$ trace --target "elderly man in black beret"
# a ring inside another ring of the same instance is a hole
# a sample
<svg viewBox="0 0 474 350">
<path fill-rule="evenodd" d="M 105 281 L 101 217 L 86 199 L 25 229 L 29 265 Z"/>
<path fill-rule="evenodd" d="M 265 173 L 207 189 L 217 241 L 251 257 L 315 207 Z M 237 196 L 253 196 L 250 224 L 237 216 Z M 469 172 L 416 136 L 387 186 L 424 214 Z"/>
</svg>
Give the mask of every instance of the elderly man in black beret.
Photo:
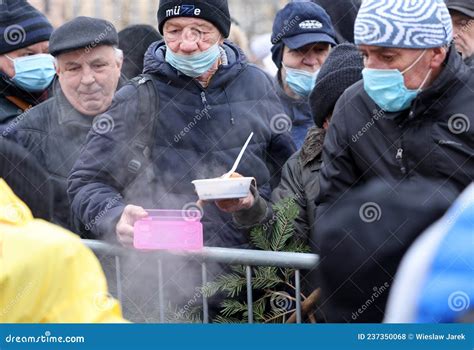
<svg viewBox="0 0 474 350">
<path fill-rule="evenodd" d="M 106 111 L 111 104 L 115 92 L 120 84 L 120 77 L 123 58 L 123 54 L 118 48 L 118 34 L 112 23 L 101 19 L 85 17 L 78 17 L 58 28 L 51 35 L 49 48 L 50 52 L 56 59 L 55 63 L 58 80 L 54 87 L 54 97 L 25 113 L 13 132 L 13 137 L 33 154 L 47 171 L 55 192 L 54 222 L 70 229 L 69 204 L 66 193 L 67 177 L 85 142 L 88 133 L 93 125 L 94 117 Z"/>
</svg>

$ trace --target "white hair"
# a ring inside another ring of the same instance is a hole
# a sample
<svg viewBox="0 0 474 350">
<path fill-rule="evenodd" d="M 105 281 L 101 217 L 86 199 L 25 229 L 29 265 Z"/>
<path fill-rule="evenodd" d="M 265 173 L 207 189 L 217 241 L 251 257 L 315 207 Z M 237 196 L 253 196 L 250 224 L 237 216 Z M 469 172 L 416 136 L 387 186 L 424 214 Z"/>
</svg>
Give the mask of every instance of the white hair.
<svg viewBox="0 0 474 350">
<path fill-rule="evenodd" d="M 115 46 L 114 47 L 115 57 L 117 61 L 117 63 L 121 63 L 123 61 L 124 55 L 122 50 Z"/>
</svg>

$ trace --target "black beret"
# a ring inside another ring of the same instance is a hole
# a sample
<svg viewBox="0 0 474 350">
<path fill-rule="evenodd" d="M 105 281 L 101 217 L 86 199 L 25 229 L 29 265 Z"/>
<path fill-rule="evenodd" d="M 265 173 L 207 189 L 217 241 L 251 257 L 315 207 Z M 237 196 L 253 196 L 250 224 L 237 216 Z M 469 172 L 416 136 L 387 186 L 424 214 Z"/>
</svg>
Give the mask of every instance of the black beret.
<svg viewBox="0 0 474 350">
<path fill-rule="evenodd" d="M 64 24 L 55 30 L 50 37 L 49 48 L 49 52 L 54 56 L 58 56 L 59 54 L 83 48 L 86 50 L 90 50 L 95 47 L 102 45 L 118 46 L 118 35 L 116 29 L 112 23 L 102 19 L 80 16 Z"/>
</svg>

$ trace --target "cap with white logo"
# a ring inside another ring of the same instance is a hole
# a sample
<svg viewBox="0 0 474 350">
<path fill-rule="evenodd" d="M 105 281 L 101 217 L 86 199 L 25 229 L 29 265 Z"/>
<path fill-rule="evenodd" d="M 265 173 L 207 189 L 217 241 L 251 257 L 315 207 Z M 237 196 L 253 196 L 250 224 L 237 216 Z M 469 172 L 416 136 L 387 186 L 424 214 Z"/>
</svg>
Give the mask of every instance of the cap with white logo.
<svg viewBox="0 0 474 350">
<path fill-rule="evenodd" d="M 217 27 L 224 37 L 228 37 L 229 35 L 231 24 L 231 19 L 227 0 L 160 0 L 159 7 L 157 14 L 158 20 L 158 28 L 161 34 L 163 34 L 163 28 L 166 21 L 175 17 L 190 17 L 199 18 L 208 21 Z"/>
<path fill-rule="evenodd" d="M 336 34 L 329 16 L 325 10 L 320 6 L 312 2 L 309 1 L 305 2 L 292 2 L 288 4 L 281 10 L 277 14 L 274 22 L 272 36 L 272 44 L 276 45 L 281 42 L 291 49 L 297 49 L 307 45 L 321 42 L 328 43 L 332 45 L 336 45 Z"/>
</svg>

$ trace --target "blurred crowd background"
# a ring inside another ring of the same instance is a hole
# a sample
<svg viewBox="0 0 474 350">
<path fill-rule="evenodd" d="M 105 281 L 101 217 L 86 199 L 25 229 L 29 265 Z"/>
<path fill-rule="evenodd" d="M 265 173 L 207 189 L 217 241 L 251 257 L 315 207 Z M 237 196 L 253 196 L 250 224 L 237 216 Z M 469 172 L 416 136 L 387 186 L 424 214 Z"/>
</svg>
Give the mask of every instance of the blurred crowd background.
<svg viewBox="0 0 474 350">
<path fill-rule="evenodd" d="M 55 28 L 78 16 L 87 16 L 105 19 L 113 23 L 118 32 L 128 26 L 140 24 L 147 24 L 157 28 L 157 21 L 156 10 L 159 4 L 159 0 L 30 0 L 31 4 L 44 13 Z M 269 54 L 271 46 L 271 34 L 273 21 L 277 12 L 287 4 L 290 0 L 228 0 L 233 22 L 230 40 L 238 44 L 243 50 L 250 61 L 259 65 L 272 75 L 276 74 L 276 68 L 271 61 Z"/>
<path fill-rule="evenodd" d="M 30 3 L 41 11 L 46 14 L 51 23 L 56 27 L 71 19 L 80 15 L 103 18 L 112 22 L 119 31 L 128 25 L 137 24 L 149 24 L 156 27 L 157 23 L 156 11 L 158 7 L 158 0 L 31 0 Z M 229 0 L 230 12 L 247 34 L 251 37 L 271 31 L 273 20 L 277 11 L 283 7 L 288 1 L 282 0 Z"/>
</svg>

